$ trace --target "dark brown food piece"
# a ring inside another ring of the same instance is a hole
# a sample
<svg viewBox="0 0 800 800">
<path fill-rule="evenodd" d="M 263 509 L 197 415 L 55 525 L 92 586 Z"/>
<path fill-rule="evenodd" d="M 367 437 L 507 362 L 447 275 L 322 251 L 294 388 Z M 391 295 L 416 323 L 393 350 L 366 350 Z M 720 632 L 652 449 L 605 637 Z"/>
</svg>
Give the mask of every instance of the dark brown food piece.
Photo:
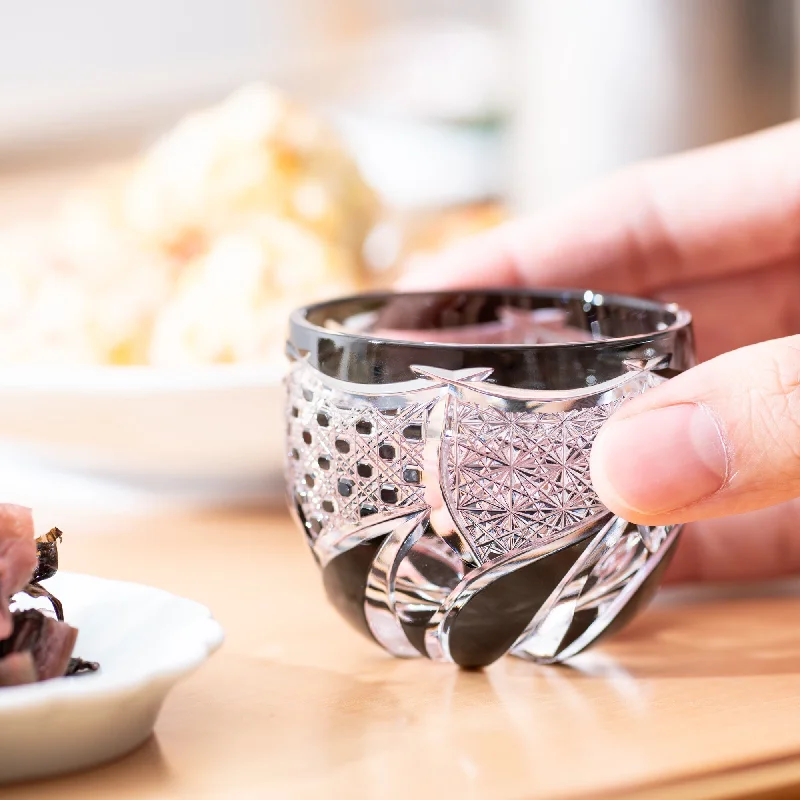
<svg viewBox="0 0 800 800">
<path fill-rule="evenodd" d="M 98 662 L 87 661 L 77 657 L 70 658 L 70 662 L 66 672 L 67 676 L 75 675 L 86 672 L 94 672 L 98 671 L 100 666 Z"/>
<path fill-rule="evenodd" d="M 97 670 L 98 664 L 71 657 L 78 631 L 64 622 L 62 603 L 38 582 L 54 576 L 58 569 L 58 544 L 63 536 L 57 528 L 34 540 L 30 510 L 21 507 L 0 505 L 0 630 L 0 686 L 12 686 Z M 15 587 L 13 594 L 21 591 L 33 598 L 44 597 L 50 601 L 56 613 L 57 621 L 35 609 L 10 612 L 11 594 L 4 596 L 7 586 Z"/>
<path fill-rule="evenodd" d="M 23 590 L 28 595 L 35 598 L 46 597 L 51 603 L 59 621 L 64 621 L 63 607 L 60 601 L 41 585 L 40 581 L 53 577 L 58 569 L 58 552 L 57 545 L 61 542 L 63 535 L 59 529 L 54 527 L 47 533 L 35 539 L 38 562 L 31 581 Z"/>
<path fill-rule="evenodd" d="M 12 635 L 0 643 L 0 665 L 7 656 L 25 652 L 30 653 L 33 659 L 38 680 L 44 680 L 65 675 L 70 662 L 72 652 L 77 636 L 77 630 L 66 624 L 47 617 L 37 610 L 16 611 L 12 616 L 14 625 Z"/>
<path fill-rule="evenodd" d="M 40 631 L 40 635 L 33 652 L 39 680 L 45 680 L 65 675 L 70 662 L 78 634 L 77 629 L 48 617 L 42 617 L 45 621 Z"/>
<path fill-rule="evenodd" d="M 35 598 L 42 597 L 46 597 L 52 605 L 57 617 L 58 621 L 64 622 L 63 604 L 46 589 L 38 583 L 32 582 L 27 585 L 22 591 L 31 597 Z"/>
<path fill-rule="evenodd" d="M 43 580 L 53 577 L 56 573 L 58 569 L 58 549 L 57 545 L 62 541 L 63 534 L 59 529 L 54 527 L 47 533 L 35 539 L 38 562 L 33 574 L 31 582 L 37 583 Z"/>
</svg>

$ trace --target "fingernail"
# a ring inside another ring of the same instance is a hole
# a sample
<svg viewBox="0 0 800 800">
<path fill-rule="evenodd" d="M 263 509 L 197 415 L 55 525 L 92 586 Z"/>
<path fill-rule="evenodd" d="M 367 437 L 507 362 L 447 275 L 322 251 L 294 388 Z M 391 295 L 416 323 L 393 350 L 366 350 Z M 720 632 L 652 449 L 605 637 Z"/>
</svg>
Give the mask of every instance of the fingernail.
<svg viewBox="0 0 800 800">
<path fill-rule="evenodd" d="M 609 422 L 599 433 L 592 451 L 592 480 L 601 500 L 614 510 L 629 509 L 649 516 L 685 508 L 715 493 L 725 482 L 727 471 L 727 453 L 720 429 L 709 411 L 697 404 L 680 404 L 644 412 L 630 418 Z"/>
</svg>

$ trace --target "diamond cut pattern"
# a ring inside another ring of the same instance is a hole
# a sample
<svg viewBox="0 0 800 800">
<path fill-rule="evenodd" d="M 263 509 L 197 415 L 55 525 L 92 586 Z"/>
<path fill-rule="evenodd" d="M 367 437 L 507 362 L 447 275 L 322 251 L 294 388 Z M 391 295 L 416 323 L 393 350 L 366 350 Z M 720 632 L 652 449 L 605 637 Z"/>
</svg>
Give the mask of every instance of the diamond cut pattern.
<svg viewBox="0 0 800 800">
<path fill-rule="evenodd" d="M 424 487 L 418 480 L 422 466 L 427 418 L 435 399 L 426 403 L 406 403 L 398 396 L 396 407 L 382 410 L 367 401 L 331 389 L 322 383 L 314 370 L 299 364 L 287 377 L 287 467 L 290 485 L 306 519 L 307 533 L 313 542 L 326 527 L 343 528 L 359 524 L 364 512 L 381 513 L 424 508 Z M 346 489 L 350 481 L 353 488 L 348 494 L 343 494 L 339 487 Z M 313 485 L 309 486 L 307 475 L 312 477 Z M 416 482 L 408 481 L 407 477 L 417 478 Z M 321 468 L 320 459 L 328 468 Z"/>
<path fill-rule="evenodd" d="M 448 401 L 447 419 L 442 452 L 445 495 L 456 522 L 483 561 L 489 561 L 512 551 L 547 543 L 562 534 L 564 530 L 604 510 L 591 484 L 589 474 L 589 453 L 596 433 L 620 402 L 559 413 L 509 412 L 481 408 L 472 403 L 452 398 Z"/>
</svg>

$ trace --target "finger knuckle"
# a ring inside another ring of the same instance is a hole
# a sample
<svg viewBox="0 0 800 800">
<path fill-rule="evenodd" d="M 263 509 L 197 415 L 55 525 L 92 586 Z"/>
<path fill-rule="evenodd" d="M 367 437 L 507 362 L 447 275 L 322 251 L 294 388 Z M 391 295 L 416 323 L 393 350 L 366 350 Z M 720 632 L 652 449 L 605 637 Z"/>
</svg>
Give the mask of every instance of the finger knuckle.
<svg viewBox="0 0 800 800">
<path fill-rule="evenodd" d="M 793 467 L 800 463 L 800 337 L 793 337 L 777 344 L 771 356 L 766 362 L 764 379 L 751 393 L 750 403 L 752 412 L 759 422 L 759 432 L 771 438 L 775 446 L 785 451 L 790 456 Z"/>
</svg>

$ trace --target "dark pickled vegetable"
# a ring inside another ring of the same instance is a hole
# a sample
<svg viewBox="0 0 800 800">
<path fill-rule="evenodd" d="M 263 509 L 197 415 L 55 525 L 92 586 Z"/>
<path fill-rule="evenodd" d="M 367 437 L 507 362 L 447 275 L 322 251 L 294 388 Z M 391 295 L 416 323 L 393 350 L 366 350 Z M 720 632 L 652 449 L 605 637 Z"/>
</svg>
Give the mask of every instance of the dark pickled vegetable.
<svg viewBox="0 0 800 800">
<path fill-rule="evenodd" d="M 96 671 L 100 665 L 72 656 L 78 631 L 66 623 L 61 602 L 39 583 L 54 576 L 58 569 L 58 545 L 63 537 L 61 531 L 55 528 L 34 540 L 31 510 L 22 507 L 0 504 L 0 687 L 19 685 L 70 675 Z M 15 595 L 20 594 L 35 598 L 46 598 L 52 606 L 56 620 L 37 609 L 12 610 Z"/>
<path fill-rule="evenodd" d="M 53 577 L 56 573 L 58 569 L 58 545 L 61 541 L 63 536 L 62 532 L 57 528 L 52 528 L 49 532 L 41 536 L 36 539 L 37 558 L 38 562 L 32 578 L 32 582 L 38 582 Z"/>
<path fill-rule="evenodd" d="M 14 625 L 12 635 L 0 643 L 0 663 L 9 655 L 27 652 L 31 655 L 38 680 L 45 680 L 65 675 L 69 666 L 78 631 L 67 624 L 53 619 L 34 609 L 13 612 Z"/>
</svg>

